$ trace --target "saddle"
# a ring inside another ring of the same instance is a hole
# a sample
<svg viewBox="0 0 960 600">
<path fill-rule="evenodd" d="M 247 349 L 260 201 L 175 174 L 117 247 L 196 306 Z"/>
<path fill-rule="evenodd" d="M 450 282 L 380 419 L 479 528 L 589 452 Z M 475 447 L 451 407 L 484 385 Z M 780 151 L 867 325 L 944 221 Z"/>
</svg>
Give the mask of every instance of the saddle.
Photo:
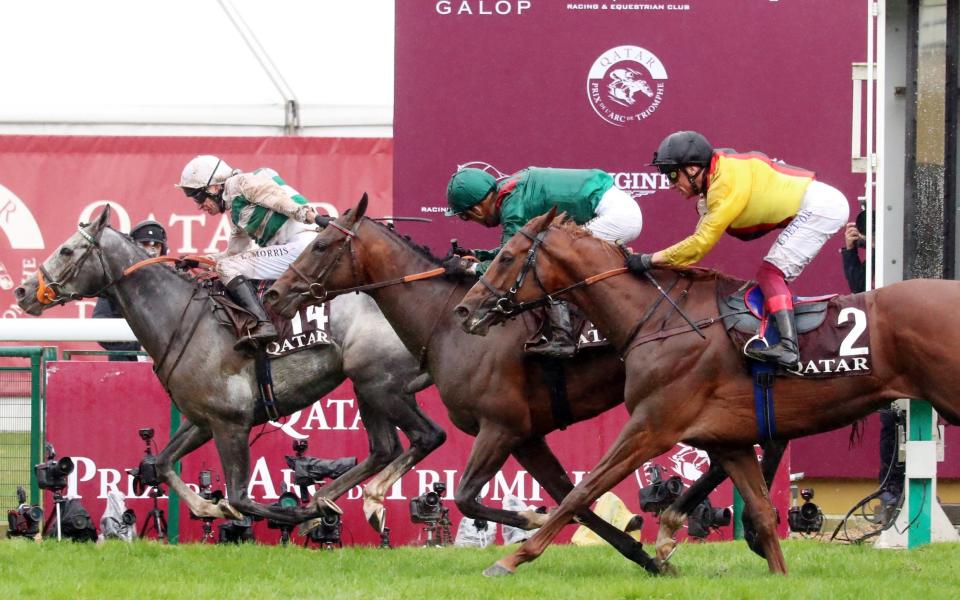
<svg viewBox="0 0 960 600">
<path fill-rule="evenodd" d="M 789 376 L 824 378 L 828 377 L 866 375 L 870 372 L 869 330 L 867 326 L 865 302 L 861 294 L 843 296 L 831 294 L 811 297 L 794 297 L 794 311 L 799 335 L 800 365 L 798 371 L 784 371 Z M 727 286 L 717 283 L 717 301 L 721 319 L 731 341 L 741 353 L 750 344 L 776 344 L 780 338 L 775 321 L 765 312 L 763 295 L 755 282 L 729 282 Z M 748 366 L 755 361 L 743 356 Z"/>
<path fill-rule="evenodd" d="M 265 306 L 266 311 L 278 333 L 277 340 L 267 345 L 266 353 L 269 358 L 279 358 L 312 347 L 331 344 L 332 339 L 329 327 L 330 320 L 329 303 L 303 306 L 292 319 L 281 317 Z M 215 278 L 203 282 L 214 302 L 214 314 L 221 324 L 229 328 L 238 339 L 248 330 L 256 325 L 256 317 L 230 299 L 221 281 Z M 262 301 L 265 294 L 274 281 L 262 280 L 257 287 L 258 298 Z"/>
</svg>

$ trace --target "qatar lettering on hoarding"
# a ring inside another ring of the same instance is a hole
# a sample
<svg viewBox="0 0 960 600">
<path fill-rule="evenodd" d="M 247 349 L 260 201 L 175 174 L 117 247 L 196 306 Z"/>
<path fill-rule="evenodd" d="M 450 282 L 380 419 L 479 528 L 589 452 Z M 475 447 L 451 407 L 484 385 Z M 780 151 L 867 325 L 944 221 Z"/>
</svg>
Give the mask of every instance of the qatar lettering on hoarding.
<svg viewBox="0 0 960 600">
<path fill-rule="evenodd" d="M 587 96 L 591 107 L 598 116 L 611 125 L 622 127 L 642 122 L 654 114 L 661 105 L 664 98 L 668 76 L 664 66 L 654 53 L 640 46 L 624 45 L 609 49 L 594 60 L 587 77 Z"/>
</svg>

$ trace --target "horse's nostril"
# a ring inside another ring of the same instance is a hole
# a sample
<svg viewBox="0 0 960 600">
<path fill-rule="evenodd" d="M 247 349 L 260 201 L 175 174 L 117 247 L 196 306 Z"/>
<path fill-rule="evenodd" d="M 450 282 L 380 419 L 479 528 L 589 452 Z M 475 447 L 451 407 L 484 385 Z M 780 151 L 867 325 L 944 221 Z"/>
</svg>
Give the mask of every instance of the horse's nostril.
<svg viewBox="0 0 960 600">
<path fill-rule="evenodd" d="M 21 286 L 22 287 L 17 287 L 14 291 L 15 298 L 18 300 L 22 300 L 26 295 L 26 290 Z"/>
<path fill-rule="evenodd" d="M 454 312 L 459 319 L 464 320 L 468 318 L 470 311 L 466 307 L 462 305 L 458 305 L 454 310 Z"/>
</svg>

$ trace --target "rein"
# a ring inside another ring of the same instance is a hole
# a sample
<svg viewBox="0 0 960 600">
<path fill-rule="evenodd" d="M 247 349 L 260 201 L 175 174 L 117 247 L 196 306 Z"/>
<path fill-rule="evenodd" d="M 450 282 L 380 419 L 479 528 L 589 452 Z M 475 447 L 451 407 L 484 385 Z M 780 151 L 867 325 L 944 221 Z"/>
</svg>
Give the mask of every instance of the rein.
<svg viewBox="0 0 960 600">
<path fill-rule="evenodd" d="M 166 256 L 161 256 L 145 259 L 134 264 L 127 268 L 123 272 L 123 276 L 127 276 L 143 267 L 155 264 L 160 264 L 166 262 L 176 262 L 182 260 L 192 260 L 204 265 L 211 267 L 216 266 L 216 261 L 204 256 L 194 255 L 188 255 L 181 258 Z"/>
</svg>

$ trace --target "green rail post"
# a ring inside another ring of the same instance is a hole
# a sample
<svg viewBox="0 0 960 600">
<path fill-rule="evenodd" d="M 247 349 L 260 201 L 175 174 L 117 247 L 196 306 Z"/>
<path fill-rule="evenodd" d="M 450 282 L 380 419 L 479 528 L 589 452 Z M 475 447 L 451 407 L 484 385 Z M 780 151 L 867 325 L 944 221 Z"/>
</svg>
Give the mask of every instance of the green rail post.
<svg viewBox="0 0 960 600">
<path fill-rule="evenodd" d="M 744 501 L 738 489 L 734 485 L 733 496 L 733 539 L 739 540 L 744 538 L 744 532 L 743 528 L 742 517 L 744 506 Z"/>
<path fill-rule="evenodd" d="M 179 540 L 180 508 L 179 497 L 174 490 L 168 488 L 168 512 L 169 516 L 167 532 L 169 544 L 178 544 Z M 181 414 L 175 403 L 171 401 L 170 424 L 170 438 L 172 439 L 181 424 Z M 181 474 L 181 462 L 177 461 L 174 465 L 174 469 L 178 476 Z"/>
<path fill-rule="evenodd" d="M 44 349 L 36 346 L 26 346 L 22 347 L 0 347 L 0 357 L 28 358 L 30 362 L 29 370 L 31 374 L 31 413 L 30 436 L 30 503 L 39 505 L 41 498 L 40 492 L 32 466 L 42 462 L 44 424 L 43 420 L 42 387 L 44 376 L 42 367 L 43 363 Z"/>
<path fill-rule="evenodd" d="M 925 458 L 932 461 L 935 470 L 935 443 L 933 439 L 933 412 L 930 403 L 920 400 L 910 400 L 908 423 L 909 430 L 907 444 L 908 450 L 907 471 L 907 510 L 908 524 L 907 547 L 911 549 L 931 542 L 931 528 L 933 496 L 933 483 L 928 473 L 919 470 L 915 476 L 911 476 L 911 446 L 918 447 L 923 443 L 933 454 Z"/>
</svg>

